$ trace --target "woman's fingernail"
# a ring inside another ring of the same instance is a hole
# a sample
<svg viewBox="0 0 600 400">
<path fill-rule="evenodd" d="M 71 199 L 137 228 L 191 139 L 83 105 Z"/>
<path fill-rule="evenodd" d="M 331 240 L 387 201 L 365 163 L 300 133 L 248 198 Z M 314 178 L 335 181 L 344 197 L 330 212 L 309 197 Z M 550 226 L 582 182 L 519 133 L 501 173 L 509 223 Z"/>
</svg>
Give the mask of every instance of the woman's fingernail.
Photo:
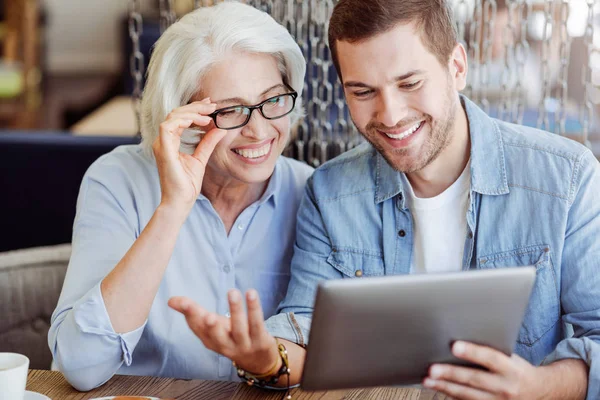
<svg viewBox="0 0 600 400">
<path fill-rule="evenodd" d="M 257 294 L 255 290 L 249 290 L 247 294 L 248 300 L 253 301 L 255 301 L 257 298 Z"/>
<path fill-rule="evenodd" d="M 240 297 L 239 293 L 235 290 L 232 290 L 228 292 L 229 302 L 236 303 L 240 301 Z"/>
</svg>

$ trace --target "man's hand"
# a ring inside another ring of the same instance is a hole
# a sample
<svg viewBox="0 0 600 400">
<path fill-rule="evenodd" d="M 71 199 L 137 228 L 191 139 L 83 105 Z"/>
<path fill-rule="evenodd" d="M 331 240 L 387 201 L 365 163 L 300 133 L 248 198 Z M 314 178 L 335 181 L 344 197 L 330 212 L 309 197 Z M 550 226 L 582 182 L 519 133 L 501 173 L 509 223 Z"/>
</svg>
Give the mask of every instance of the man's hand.
<svg viewBox="0 0 600 400">
<path fill-rule="evenodd" d="M 264 322 L 264 316 L 256 290 L 250 290 L 246 293 L 247 315 L 244 309 L 240 291 L 234 289 L 229 291 L 228 295 L 231 317 L 229 318 L 209 312 L 188 298 L 184 297 L 174 297 L 169 300 L 169 306 L 183 314 L 189 326 L 207 348 L 225 356 L 236 362 L 239 367 L 251 373 L 258 375 L 269 372 L 276 363 L 281 363 L 275 338 L 267 332 Z"/>
<path fill-rule="evenodd" d="M 484 346 L 458 341 L 452 346 L 452 352 L 456 357 L 487 368 L 488 371 L 453 365 L 435 364 L 430 367 L 428 376 L 423 383 L 425 387 L 441 392 L 458 400 L 514 400 L 518 399 L 529 400 L 547 398 L 540 375 L 540 368 L 535 367 L 522 358 L 514 354 L 510 357 L 501 352 Z"/>
</svg>

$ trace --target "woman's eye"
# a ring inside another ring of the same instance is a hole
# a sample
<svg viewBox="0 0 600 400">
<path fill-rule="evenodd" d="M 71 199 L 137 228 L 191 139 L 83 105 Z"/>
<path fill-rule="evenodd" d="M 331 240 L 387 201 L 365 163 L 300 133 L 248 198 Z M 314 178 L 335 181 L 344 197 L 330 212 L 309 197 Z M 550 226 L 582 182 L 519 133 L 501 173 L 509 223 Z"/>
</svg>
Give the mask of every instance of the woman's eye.
<svg viewBox="0 0 600 400">
<path fill-rule="evenodd" d="M 226 110 L 224 110 L 219 113 L 222 116 L 230 116 L 243 113 L 243 110 L 245 110 L 241 107 L 232 109 Z"/>
<path fill-rule="evenodd" d="M 281 103 L 283 99 L 282 98 L 281 96 L 277 96 L 279 97 L 275 97 L 268 100 L 268 104 L 273 105 L 275 105 Z"/>
</svg>

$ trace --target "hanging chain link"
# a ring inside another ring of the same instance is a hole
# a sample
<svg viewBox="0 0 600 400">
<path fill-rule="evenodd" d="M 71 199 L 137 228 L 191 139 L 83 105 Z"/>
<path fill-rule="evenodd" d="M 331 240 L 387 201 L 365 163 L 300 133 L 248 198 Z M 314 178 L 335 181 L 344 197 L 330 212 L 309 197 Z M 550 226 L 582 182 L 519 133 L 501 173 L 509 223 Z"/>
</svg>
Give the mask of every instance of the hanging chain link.
<svg viewBox="0 0 600 400">
<path fill-rule="evenodd" d="M 584 85 L 583 104 L 581 112 L 581 119 L 583 127 L 583 134 L 582 141 L 589 146 L 588 141 L 590 126 L 593 116 L 593 104 L 591 96 L 593 87 L 592 76 L 592 57 L 594 53 L 594 45 L 593 41 L 594 33 L 594 0 L 587 0 L 588 12 L 584 41 L 587 51 L 587 62 L 583 65 L 582 80 L 582 84 Z"/>
<path fill-rule="evenodd" d="M 514 108 L 512 113 L 511 120 L 513 123 L 522 124 L 526 105 L 526 93 L 522 84 L 522 80 L 525 76 L 525 67 L 529 54 L 530 49 L 527 37 L 528 28 L 527 25 L 528 18 L 531 14 L 532 6 L 530 0 L 521 0 L 518 8 L 517 18 L 520 22 L 520 26 L 519 30 L 520 40 L 516 43 L 514 52 L 516 67 L 516 80 L 515 87 L 516 99 Z"/>
<path fill-rule="evenodd" d="M 309 25 L 310 3 L 300 0 L 288 0 L 288 6 L 282 22 L 290 31 L 295 38 L 307 62 L 307 76 L 310 66 L 308 63 L 310 61 L 309 52 Z M 307 107 L 306 112 L 306 118 L 303 117 L 296 128 L 296 132 L 293 151 L 297 159 L 309 163 L 308 148 L 311 135 L 311 128 L 307 121 L 312 119 L 309 109 L 311 104 L 308 104 L 309 94 L 308 79 L 305 79 L 303 87 L 303 95 L 304 105 Z"/>
<path fill-rule="evenodd" d="M 501 97 L 502 99 L 498 117 L 506 121 L 510 116 L 512 108 L 512 98 L 519 95 L 519 93 L 514 91 L 513 84 L 514 81 L 512 72 L 514 71 L 513 65 L 515 57 L 514 54 L 515 49 L 514 44 L 516 37 L 516 29 L 513 21 L 513 17 L 517 10 L 518 5 L 517 0 L 507 0 L 507 24 L 504 28 L 502 38 L 503 36 L 504 52 L 504 66 L 501 78 Z"/>
<path fill-rule="evenodd" d="M 173 5 L 173 0 L 159 0 L 160 27 L 160 32 L 162 33 L 172 24 L 176 21 L 176 16 Z"/>
<path fill-rule="evenodd" d="M 482 46 L 483 56 L 483 61 L 480 68 L 480 86 L 479 90 L 481 94 L 480 102 L 484 111 L 489 114 L 490 110 L 490 103 L 487 95 L 490 79 L 490 73 L 491 71 L 489 67 L 492 63 L 492 44 L 494 33 L 494 23 L 497 10 L 497 5 L 496 0 L 485 0 L 484 3 L 482 16 L 483 16 Z"/>
<path fill-rule="evenodd" d="M 132 41 L 132 53 L 130 56 L 130 72 L 133 79 L 132 105 L 135 115 L 138 135 L 141 134 L 141 104 L 142 88 L 145 64 L 143 54 L 140 50 L 140 38 L 143 33 L 143 22 L 140 10 L 140 0 L 131 0 L 130 4 L 128 26 L 129 34 Z"/>
<path fill-rule="evenodd" d="M 469 31 L 469 56 L 472 63 L 471 68 L 471 76 L 468 82 L 466 93 L 471 96 L 472 100 L 477 103 L 479 102 L 480 96 L 478 85 L 479 79 L 481 61 L 481 48 L 480 41 L 482 29 L 481 22 L 483 18 L 483 11 L 481 1 L 476 0 L 474 10 L 472 16 L 472 20 Z"/>
<path fill-rule="evenodd" d="M 469 5 L 466 0 L 458 0 L 458 4 L 455 5 L 454 9 L 454 13 L 458 38 L 459 42 L 462 43 L 466 50 L 468 49 L 467 26 L 467 22 L 472 19 L 472 13 L 470 16 L 470 9 Z M 467 97 L 471 97 L 471 84 L 469 78 L 464 92 Z"/>
<path fill-rule="evenodd" d="M 550 74 L 549 63 L 551 55 L 551 45 L 553 33 L 553 10 L 554 0 L 546 0 L 544 6 L 544 22 L 542 50 L 541 73 L 543 82 L 542 91 L 542 95 L 539 102 L 537 126 L 538 128 L 548 130 L 549 128 L 549 119 L 546 105 L 550 97 Z"/>
<path fill-rule="evenodd" d="M 560 4 L 560 25 L 558 30 L 560 42 L 559 54 L 560 66 L 558 81 L 557 96 L 560 104 L 558 112 L 555 113 L 555 132 L 563 136 L 566 132 L 566 124 L 568 101 L 568 75 L 570 55 L 571 41 L 567 26 L 569 15 L 569 0 L 562 0 Z"/>
</svg>

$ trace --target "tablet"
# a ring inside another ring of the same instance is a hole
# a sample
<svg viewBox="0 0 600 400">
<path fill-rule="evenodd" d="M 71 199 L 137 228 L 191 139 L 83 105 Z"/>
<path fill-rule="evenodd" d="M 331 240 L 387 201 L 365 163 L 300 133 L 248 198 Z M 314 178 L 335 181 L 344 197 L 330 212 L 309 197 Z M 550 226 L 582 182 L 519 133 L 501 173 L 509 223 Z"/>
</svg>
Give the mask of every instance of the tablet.
<svg viewBox="0 0 600 400">
<path fill-rule="evenodd" d="M 535 266 L 527 266 L 440 274 L 391 276 L 323 281 L 318 286 L 301 385 L 305 390 L 325 390 L 361 387 L 420 384 L 427 375 L 429 366 L 434 363 L 470 364 L 451 355 L 451 344 L 458 339 L 489 346 L 508 355 L 512 353 L 526 309 L 536 274 Z"/>
</svg>

